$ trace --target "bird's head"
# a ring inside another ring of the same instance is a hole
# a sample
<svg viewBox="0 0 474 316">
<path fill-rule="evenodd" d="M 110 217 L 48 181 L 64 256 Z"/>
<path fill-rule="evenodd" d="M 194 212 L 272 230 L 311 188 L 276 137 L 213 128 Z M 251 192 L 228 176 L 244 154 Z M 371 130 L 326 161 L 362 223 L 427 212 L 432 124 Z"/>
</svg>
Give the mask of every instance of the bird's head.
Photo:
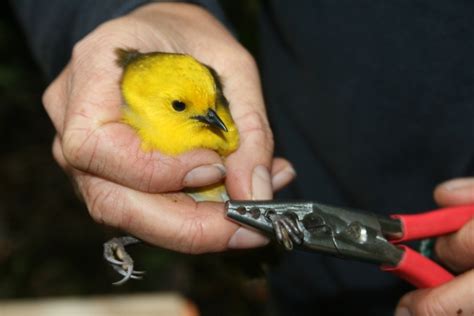
<svg viewBox="0 0 474 316">
<path fill-rule="evenodd" d="M 219 78 L 213 69 L 200 63 L 191 56 L 179 54 L 159 53 L 142 54 L 136 51 L 129 51 L 119 50 L 118 55 L 118 64 L 124 68 L 121 84 L 122 92 L 125 101 L 124 112 L 124 121 L 136 129 L 146 149 L 155 149 L 168 154 L 178 154 L 196 148 L 208 148 L 225 155 L 235 150 L 238 145 L 238 133 L 229 111 L 227 101 L 222 92 L 222 88 Z"/>
</svg>

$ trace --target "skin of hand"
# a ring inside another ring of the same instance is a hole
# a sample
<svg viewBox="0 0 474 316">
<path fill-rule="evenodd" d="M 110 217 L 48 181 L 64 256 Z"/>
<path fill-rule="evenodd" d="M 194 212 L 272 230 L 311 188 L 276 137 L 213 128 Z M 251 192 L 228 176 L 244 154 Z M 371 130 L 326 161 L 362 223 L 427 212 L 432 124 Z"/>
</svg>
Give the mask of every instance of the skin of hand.
<svg viewBox="0 0 474 316">
<path fill-rule="evenodd" d="M 181 191 L 184 187 L 198 187 L 219 182 L 224 176 L 222 159 L 213 151 L 199 149 L 174 157 L 155 152 L 145 152 L 140 147 L 140 141 L 133 129 L 120 121 L 122 100 L 119 85 L 122 70 L 116 64 L 114 50 L 120 47 L 133 47 L 143 52 L 162 51 L 188 54 L 215 69 L 223 80 L 225 94 L 230 103 L 230 110 L 240 134 L 240 148 L 225 160 L 227 190 L 233 199 L 270 199 L 273 192 L 289 183 L 296 175 L 290 163 L 280 158 L 273 158 L 273 141 L 266 115 L 257 68 L 252 57 L 214 17 L 198 6 L 178 3 L 152 3 L 139 8 L 125 16 L 102 24 L 74 46 L 70 62 L 48 88 L 43 97 L 43 103 L 57 131 L 53 146 L 53 155 L 62 168 L 70 174 L 92 217 L 97 221 L 123 230 L 149 243 L 169 249 L 189 253 L 196 253 L 220 251 L 230 248 L 244 248 L 264 245 L 268 240 L 261 235 L 243 228 L 225 219 L 223 203 L 197 203 L 182 193 L 164 193 Z"/>
<path fill-rule="evenodd" d="M 460 274 L 453 280 L 437 288 L 416 290 L 405 295 L 400 301 L 395 314 L 396 316 L 421 315 L 434 315 L 438 316 L 447 315 L 474 315 L 474 218 L 456 233 L 438 238 L 435 248 L 436 254 L 440 261 L 453 271 Z M 461 178 L 449 181 L 442 184 L 437 187 L 434 193 L 436 202 L 441 206 L 450 206 L 474 203 L 474 178 Z"/>
</svg>

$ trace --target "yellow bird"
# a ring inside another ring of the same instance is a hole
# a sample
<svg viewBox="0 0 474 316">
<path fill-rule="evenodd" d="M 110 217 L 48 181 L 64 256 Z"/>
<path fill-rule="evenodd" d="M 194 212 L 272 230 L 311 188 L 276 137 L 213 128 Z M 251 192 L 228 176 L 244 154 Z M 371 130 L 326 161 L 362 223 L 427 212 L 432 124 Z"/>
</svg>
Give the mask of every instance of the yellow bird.
<svg viewBox="0 0 474 316">
<path fill-rule="evenodd" d="M 125 104 L 123 108 L 123 121 L 134 128 L 142 142 L 142 148 L 146 151 L 155 150 L 168 155 L 178 155 L 197 148 L 204 148 L 212 150 L 225 157 L 237 149 L 239 142 L 239 134 L 229 110 L 228 102 L 223 94 L 221 82 L 217 74 L 212 68 L 201 63 L 191 56 L 182 54 L 156 52 L 143 54 L 135 50 L 117 49 L 117 63 L 124 69 L 120 85 Z M 199 189 L 186 189 L 188 193 L 196 200 L 221 201 L 228 198 L 223 185 L 216 185 Z"/>
<path fill-rule="evenodd" d="M 182 54 L 157 52 L 143 53 L 133 49 L 117 49 L 117 64 L 124 69 L 120 84 L 124 101 L 122 121 L 135 129 L 145 151 L 158 151 L 164 154 L 175 156 L 197 148 L 203 148 L 215 151 L 222 157 L 226 157 L 239 147 L 239 134 L 229 110 L 228 102 L 224 96 L 221 82 L 215 70 L 201 63 L 191 56 Z M 122 284 L 130 278 L 141 279 L 141 272 L 133 270 L 133 261 L 123 247 L 139 242 L 136 238 L 129 236 L 119 238 L 115 238 L 104 244 L 104 255 L 107 260 L 118 273 L 125 277 L 114 284 Z M 198 188 L 184 190 L 197 201 L 224 201 L 228 198 L 223 182 L 219 184 Z"/>
</svg>

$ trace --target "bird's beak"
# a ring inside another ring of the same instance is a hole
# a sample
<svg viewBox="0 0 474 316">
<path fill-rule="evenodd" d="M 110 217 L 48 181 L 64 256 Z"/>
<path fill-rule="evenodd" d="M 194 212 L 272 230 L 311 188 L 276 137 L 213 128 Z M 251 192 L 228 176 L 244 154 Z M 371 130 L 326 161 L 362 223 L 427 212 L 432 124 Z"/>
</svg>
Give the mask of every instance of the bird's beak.
<svg viewBox="0 0 474 316">
<path fill-rule="evenodd" d="M 228 131 L 227 127 L 226 126 L 222 120 L 213 109 L 209 109 L 206 115 L 202 115 L 196 116 L 194 118 L 201 122 L 205 123 L 218 128 L 226 132 Z"/>
</svg>

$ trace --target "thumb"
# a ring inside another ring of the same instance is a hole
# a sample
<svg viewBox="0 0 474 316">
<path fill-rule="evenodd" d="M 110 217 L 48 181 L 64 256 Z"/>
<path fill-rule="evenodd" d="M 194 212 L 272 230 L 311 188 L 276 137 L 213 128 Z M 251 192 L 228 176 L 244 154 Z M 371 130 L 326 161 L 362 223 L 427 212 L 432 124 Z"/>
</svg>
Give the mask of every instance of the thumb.
<svg viewBox="0 0 474 316">
<path fill-rule="evenodd" d="M 405 295 L 400 301 L 395 312 L 395 316 L 415 316 L 434 315 L 438 316 L 449 315 L 472 315 L 474 311 L 474 269 L 457 277 L 453 280 L 441 286 L 430 289 L 424 289 L 411 292 Z"/>
<path fill-rule="evenodd" d="M 228 75 L 226 71 L 221 71 L 224 77 L 224 92 L 229 99 L 231 112 L 240 134 L 240 144 L 238 150 L 229 156 L 226 161 L 227 171 L 227 177 L 226 186 L 231 196 L 236 199 L 249 199 L 264 200 L 272 198 L 271 168 L 273 153 L 273 138 L 267 117 L 262 94 L 258 72 L 255 62 L 250 55 L 245 54 L 240 57 L 240 62 L 233 65 L 225 70 L 239 68 Z"/>
<path fill-rule="evenodd" d="M 474 203 L 474 177 L 467 177 L 465 178 L 459 178 L 447 181 L 437 186 L 434 192 L 434 197 L 437 203 L 442 206 L 455 205 Z"/>
</svg>

